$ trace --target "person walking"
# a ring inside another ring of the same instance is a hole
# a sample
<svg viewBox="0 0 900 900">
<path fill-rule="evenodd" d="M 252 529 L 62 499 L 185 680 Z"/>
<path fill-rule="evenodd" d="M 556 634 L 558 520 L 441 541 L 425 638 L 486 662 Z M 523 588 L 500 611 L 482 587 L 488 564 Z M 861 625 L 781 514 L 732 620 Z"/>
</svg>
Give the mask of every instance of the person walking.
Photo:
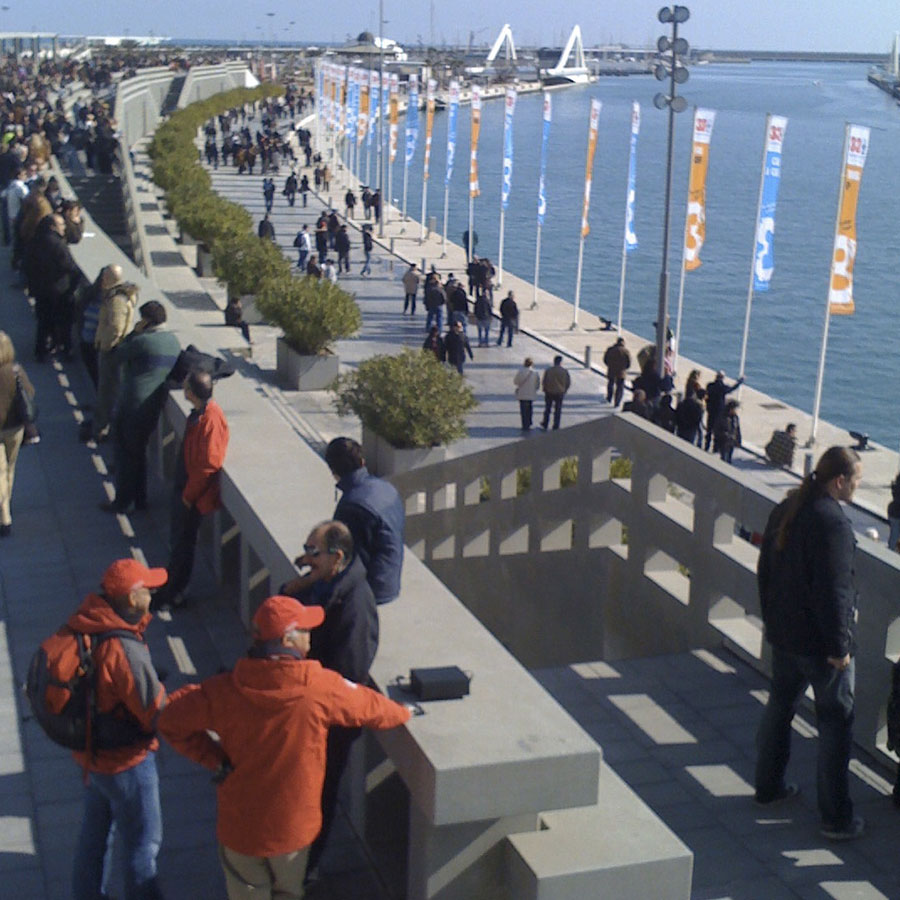
<svg viewBox="0 0 900 900">
<path fill-rule="evenodd" d="M 360 275 L 371 275 L 371 256 L 374 245 L 372 230 L 370 225 L 363 225 L 361 236 L 362 238 L 364 257 L 364 263 L 361 269 Z"/>
<path fill-rule="evenodd" d="M 293 245 L 298 251 L 298 260 L 297 267 L 299 271 L 303 272 L 311 251 L 311 241 L 307 224 L 304 224 L 295 237 Z"/>
<path fill-rule="evenodd" d="M 467 337 L 464 333 L 462 323 L 455 319 L 451 325 L 450 329 L 444 337 L 444 348 L 445 358 L 448 363 L 456 368 L 459 374 L 463 376 L 466 353 L 470 359 L 475 359 Z"/>
<path fill-rule="evenodd" d="M 475 315 L 479 347 L 489 346 L 490 342 L 490 329 L 492 321 L 492 306 L 488 294 L 482 294 L 474 303 L 473 311 Z"/>
<path fill-rule="evenodd" d="M 203 516 L 212 512 L 220 506 L 219 473 L 224 464 L 229 437 L 229 429 L 222 409 L 213 399 L 213 385 L 210 373 L 194 370 L 186 377 L 183 388 L 185 397 L 192 408 L 186 423 L 181 449 L 176 458 L 176 469 L 171 509 L 169 561 L 167 565 L 168 583 L 154 600 L 159 608 L 180 607 L 185 604 L 184 592 L 189 583 L 193 566 L 197 537 Z"/>
<path fill-rule="evenodd" d="M 631 364 L 631 357 L 626 347 L 624 338 L 619 337 L 614 344 L 607 348 L 603 358 L 604 363 L 607 369 L 607 382 L 606 395 L 607 401 L 617 408 L 622 402 L 624 391 L 626 374 Z"/>
<path fill-rule="evenodd" d="M 551 408 L 553 411 L 553 430 L 559 429 L 560 425 L 562 405 L 564 397 L 571 385 L 571 377 L 567 371 L 562 365 L 562 356 L 558 355 L 554 357 L 552 366 L 545 370 L 542 381 L 542 386 L 545 396 L 545 405 L 541 429 L 547 430 L 550 420 Z"/>
<path fill-rule="evenodd" d="M 345 203 L 346 217 L 348 220 L 354 218 L 354 211 L 357 201 L 356 196 L 352 189 L 348 189 L 345 195 Z"/>
<path fill-rule="evenodd" d="M 257 232 L 260 239 L 268 239 L 275 243 L 276 237 L 274 227 L 270 220 L 270 217 L 267 211 L 263 218 L 259 223 Z"/>
<path fill-rule="evenodd" d="M 732 400 L 727 402 L 724 411 L 719 417 L 716 429 L 715 441 L 722 460 L 731 464 L 734 448 L 741 446 L 741 431 L 739 417 L 737 411 L 739 407 L 738 401 Z"/>
<path fill-rule="evenodd" d="M 758 729 L 755 792 L 757 804 L 770 805 L 796 796 L 800 789 L 784 780 L 790 754 L 791 724 L 799 702 L 810 684 L 813 690 L 819 735 L 817 781 L 817 796 L 823 836 L 833 840 L 850 840 L 864 833 L 864 819 L 854 815 L 849 789 L 848 769 L 851 755 L 854 702 L 857 597 L 854 581 L 855 536 L 841 504 L 851 501 L 863 473 L 859 455 L 852 449 L 836 446 L 824 451 L 814 470 L 769 516 L 762 542 L 757 569 L 760 604 L 766 639 L 772 647 L 772 677 L 769 697 Z"/>
<path fill-rule="evenodd" d="M 416 300 L 420 277 L 416 263 L 411 263 L 408 269 L 404 274 L 402 280 L 405 294 L 403 312 L 405 314 L 409 308 L 411 315 L 415 315 Z M 439 319 L 438 327 L 440 330 L 441 324 Z"/>
<path fill-rule="evenodd" d="M 304 173 L 300 180 L 299 190 L 301 195 L 303 208 L 307 208 L 308 195 L 310 191 L 310 187 L 308 175 Z"/>
<path fill-rule="evenodd" d="M 445 353 L 444 342 L 436 325 L 432 325 L 425 339 L 422 349 L 433 353 L 438 361 L 441 362 L 445 359 Z"/>
<path fill-rule="evenodd" d="M 519 402 L 521 423 L 521 430 L 526 431 L 531 429 L 533 420 L 533 404 L 536 399 L 541 382 L 540 377 L 533 367 L 533 361 L 532 357 L 526 357 L 522 366 L 514 377 L 515 395 Z"/>
<path fill-rule="evenodd" d="M 289 597 L 277 595 L 266 599 L 253 616 L 253 643 L 246 657 L 239 660 L 233 670 L 176 691 L 159 720 L 159 730 L 178 752 L 216 773 L 217 791 L 217 836 L 229 900 L 243 900 L 255 896 L 301 900 L 310 847 L 322 825 L 322 795 L 326 774 L 326 750 L 330 727 L 390 729 L 409 720 L 410 710 L 364 686 L 353 683 L 309 657 L 313 635 L 327 617 L 323 606 L 306 606 Z"/>
<path fill-rule="evenodd" d="M 285 196 L 290 207 L 294 207 L 298 184 L 296 173 L 293 169 L 287 177 L 283 191 L 283 195 Z"/>
<path fill-rule="evenodd" d="M 270 213 L 272 210 L 274 202 L 275 188 L 274 180 L 271 178 L 264 178 L 262 188 L 266 213 Z"/>
<path fill-rule="evenodd" d="M 154 667 L 144 635 L 150 620 L 151 591 L 165 584 L 166 570 L 159 568 L 148 568 L 130 557 L 113 562 L 104 573 L 99 592 L 87 596 L 64 628 L 88 636 L 93 648 L 92 655 L 95 671 L 93 696 L 98 716 L 115 716 L 120 730 L 128 724 L 133 727 L 134 740 L 117 748 L 72 752 L 75 761 L 84 772 L 83 815 L 76 843 L 72 875 L 74 900 L 96 900 L 102 896 L 114 855 L 108 852 L 113 828 L 124 865 L 125 898 L 155 900 L 163 898 L 157 881 L 157 861 L 163 830 L 156 759 L 158 741 L 155 735 L 156 720 L 167 699 Z M 112 631 L 119 633 L 94 645 L 97 635 Z"/>
<path fill-rule="evenodd" d="M 29 398 L 34 399 L 35 391 L 24 369 L 15 362 L 15 349 L 12 341 L 6 332 L 0 330 L 0 538 L 10 536 L 12 531 L 11 501 L 17 458 L 24 439 L 26 421 L 22 420 L 17 393 L 21 391 Z"/>
<path fill-rule="evenodd" d="M 432 324 L 436 324 L 440 332 L 442 328 L 443 318 L 443 311 L 447 298 L 443 287 L 437 274 L 433 273 L 426 280 L 424 291 L 424 303 L 427 314 L 425 328 L 429 332 Z"/>
<path fill-rule="evenodd" d="M 338 257 L 337 269 L 338 267 L 338 273 L 342 272 L 350 273 L 350 240 L 348 230 L 346 225 L 342 224 L 339 228 L 335 238 L 335 247 Z"/>
<path fill-rule="evenodd" d="M 500 305 L 500 310 L 501 321 L 500 330 L 497 342 L 497 346 L 501 346 L 505 332 L 507 337 L 507 347 L 512 347 L 513 332 L 518 329 L 518 321 L 519 313 L 517 304 L 515 300 L 513 290 L 509 292 Z"/>
</svg>

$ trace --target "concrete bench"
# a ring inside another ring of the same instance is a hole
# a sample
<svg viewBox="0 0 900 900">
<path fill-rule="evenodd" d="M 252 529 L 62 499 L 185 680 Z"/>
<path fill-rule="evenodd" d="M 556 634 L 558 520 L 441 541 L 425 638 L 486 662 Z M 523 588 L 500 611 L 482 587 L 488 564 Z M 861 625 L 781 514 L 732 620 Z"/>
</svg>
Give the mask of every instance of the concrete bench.
<svg viewBox="0 0 900 900">
<path fill-rule="evenodd" d="M 543 813 L 539 817 L 540 831 L 510 835 L 507 839 L 507 858 L 511 896 L 519 900 L 582 900 L 601 897 L 605 900 L 621 900 L 690 897 L 693 854 L 614 772 L 604 764 L 599 779 L 600 802 L 594 806 Z"/>
</svg>

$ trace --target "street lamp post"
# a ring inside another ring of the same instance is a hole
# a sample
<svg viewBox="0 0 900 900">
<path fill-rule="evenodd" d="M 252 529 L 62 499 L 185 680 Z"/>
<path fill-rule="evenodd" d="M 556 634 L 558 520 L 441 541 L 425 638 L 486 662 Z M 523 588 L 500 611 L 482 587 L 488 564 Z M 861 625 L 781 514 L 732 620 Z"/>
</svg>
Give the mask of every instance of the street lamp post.
<svg viewBox="0 0 900 900">
<path fill-rule="evenodd" d="M 673 169 L 674 118 L 676 113 L 684 111 L 687 105 L 685 98 L 677 95 L 677 84 L 682 84 L 688 80 L 688 71 L 679 61 L 678 57 L 688 53 L 687 40 L 678 37 L 678 25 L 688 21 L 690 13 L 687 7 L 677 6 L 663 7 L 658 14 L 659 22 L 673 26 L 671 39 L 665 36 L 660 37 L 657 44 L 660 53 L 670 52 L 670 58 L 656 65 L 655 76 L 659 81 L 669 78 L 669 93 L 656 93 L 653 104 L 660 110 L 668 108 L 668 120 L 666 180 L 664 211 L 663 247 L 656 328 L 656 368 L 661 378 L 665 376 L 665 355 L 667 343 L 669 279 L 669 242 Z"/>
</svg>

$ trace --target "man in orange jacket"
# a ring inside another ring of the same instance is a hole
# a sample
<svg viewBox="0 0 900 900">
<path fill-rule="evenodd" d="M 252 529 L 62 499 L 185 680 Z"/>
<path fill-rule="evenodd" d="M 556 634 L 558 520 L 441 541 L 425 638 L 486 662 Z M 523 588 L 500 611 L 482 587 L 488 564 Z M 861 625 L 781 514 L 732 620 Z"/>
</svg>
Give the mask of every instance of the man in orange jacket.
<svg viewBox="0 0 900 900">
<path fill-rule="evenodd" d="M 149 622 L 150 591 L 163 585 L 167 577 L 164 568 L 149 569 L 135 560 L 125 558 L 110 564 L 103 577 L 100 594 L 90 594 L 66 623 L 72 630 L 92 636 L 114 631 L 133 633 L 134 638 L 117 636 L 99 642 L 93 652 L 95 667 L 95 700 L 98 714 L 112 714 L 134 726 L 135 742 L 115 748 L 72 753 L 87 775 L 84 796 L 84 814 L 76 848 L 73 870 L 73 895 L 76 900 L 97 900 L 110 873 L 103 870 L 111 826 L 124 846 L 126 898 L 161 898 L 157 882 L 156 860 L 163 836 L 156 761 L 155 721 L 166 700 L 165 690 L 158 680 L 143 634 Z"/>
<path fill-rule="evenodd" d="M 310 647 L 310 631 L 323 623 L 325 612 L 321 606 L 305 606 L 286 595 L 267 598 L 253 617 L 254 642 L 245 658 L 239 660 L 232 672 L 217 675 L 198 685 L 190 685 L 173 694 L 159 721 L 160 731 L 178 752 L 218 773 L 217 834 L 229 900 L 257 897 L 302 898 L 308 851 L 321 826 L 321 800 L 329 726 L 392 728 L 409 720 L 410 710 L 374 691 L 348 681 L 306 657 Z"/>
<path fill-rule="evenodd" d="M 167 566 L 168 582 L 153 601 L 161 609 L 184 606 L 183 593 L 189 582 L 193 566 L 197 536 L 203 516 L 212 512 L 220 506 L 219 475 L 225 459 L 230 431 L 222 409 L 212 398 L 213 386 L 210 373 L 193 369 L 186 378 L 183 386 L 185 397 L 193 408 L 186 423 L 182 447 L 177 457 L 170 527 L 170 558 Z"/>
</svg>

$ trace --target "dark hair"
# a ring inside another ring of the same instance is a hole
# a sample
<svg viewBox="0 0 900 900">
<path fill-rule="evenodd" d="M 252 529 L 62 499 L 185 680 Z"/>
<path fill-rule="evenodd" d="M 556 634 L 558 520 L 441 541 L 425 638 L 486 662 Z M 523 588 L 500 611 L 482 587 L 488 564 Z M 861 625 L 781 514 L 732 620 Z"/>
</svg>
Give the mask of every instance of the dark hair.
<svg viewBox="0 0 900 900">
<path fill-rule="evenodd" d="M 146 302 L 139 307 L 140 316 L 154 326 L 160 325 L 166 322 L 167 318 L 165 307 L 158 301 L 151 300 Z"/>
<path fill-rule="evenodd" d="M 859 454 L 851 448 L 840 446 L 832 446 L 823 453 L 818 462 L 814 471 L 803 479 L 800 487 L 789 493 L 784 514 L 778 526 L 776 538 L 776 548 L 781 551 L 785 548 L 791 526 L 802 507 L 817 495 L 823 493 L 826 485 L 834 479 L 841 476 L 851 478 L 860 460 Z"/>
<path fill-rule="evenodd" d="M 327 446 L 325 452 L 325 460 L 333 474 L 341 478 L 361 468 L 364 464 L 361 445 L 356 441 L 347 437 L 340 437 L 332 440 Z"/>
<path fill-rule="evenodd" d="M 189 373 L 186 379 L 187 386 L 193 395 L 202 401 L 207 401 L 213 396 L 213 383 L 210 373 L 197 369 L 192 369 Z"/>
<path fill-rule="evenodd" d="M 560 365 L 562 362 L 563 357 L 560 355 L 556 355 L 553 360 L 553 364 L 556 365 Z"/>
<path fill-rule="evenodd" d="M 341 521 L 326 521 L 316 527 L 323 529 L 323 538 L 327 552 L 334 555 L 339 549 L 348 561 L 352 559 L 354 548 L 353 539 L 348 527 Z"/>
</svg>

